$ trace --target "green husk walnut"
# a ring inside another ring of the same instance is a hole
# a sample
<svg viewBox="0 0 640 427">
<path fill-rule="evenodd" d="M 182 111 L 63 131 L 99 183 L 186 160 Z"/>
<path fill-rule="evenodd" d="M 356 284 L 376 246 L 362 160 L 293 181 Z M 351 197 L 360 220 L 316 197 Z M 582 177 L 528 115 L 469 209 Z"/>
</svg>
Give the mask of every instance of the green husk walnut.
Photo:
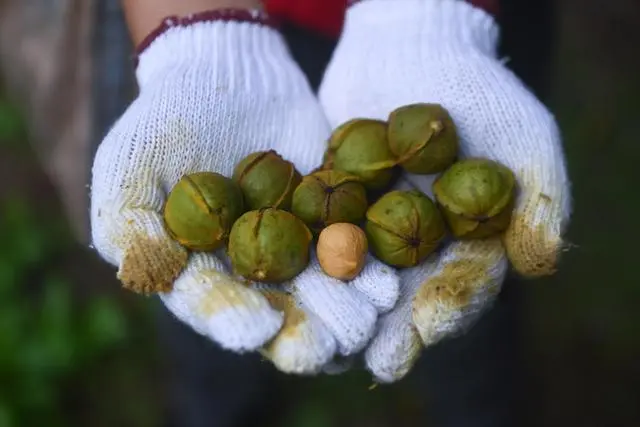
<svg viewBox="0 0 640 427">
<path fill-rule="evenodd" d="M 434 195 L 454 236 L 458 238 L 474 239 L 485 238 L 506 230 L 510 223 L 515 200 L 516 181 L 513 172 L 505 166 L 497 162 L 481 158 L 471 158 L 456 163 L 437 179 L 433 185 Z"/>
<path fill-rule="evenodd" d="M 243 213 L 243 198 L 240 188 L 231 180 L 219 174 L 211 172 L 199 172 L 183 176 L 172 189 L 167 198 L 163 211 L 163 216 L 166 230 L 172 238 L 188 249 L 199 251 L 214 251 L 223 245 L 235 220 Z"/>
<path fill-rule="evenodd" d="M 411 267 L 417 265 L 436 249 L 445 236 L 445 224 L 441 215 L 434 203 L 425 194 L 415 191 L 392 191 L 383 196 L 367 210 L 365 229 L 370 247 L 376 257 L 387 264 L 397 267 Z"/>
<path fill-rule="evenodd" d="M 359 178 L 341 171 L 329 170 L 316 172 L 303 178 L 302 182 L 293 193 L 292 212 L 309 226 L 315 232 L 319 232 L 328 225 L 340 222 L 357 223 L 363 220 L 368 206 L 366 191 Z"/>
<path fill-rule="evenodd" d="M 329 146 L 324 159 L 323 169 L 332 169 L 345 172 L 360 177 L 368 190 L 380 190 L 386 188 L 393 177 L 393 169 L 397 163 L 387 141 L 387 126 L 384 121 L 368 119 L 354 119 L 344 123 L 334 130 L 329 141 Z"/>
<path fill-rule="evenodd" d="M 404 106 L 396 109 L 388 117 L 388 137 L 390 150 L 396 156 L 401 167 L 409 172 L 417 174 L 432 174 L 441 172 L 451 165 L 455 161 L 458 151 L 458 138 L 456 128 L 447 110 L 437 104 L 420 103 Z"/>
<path fill-rule="evenodd" d="M 264 208 L 259 210 L 250 211 L 241 216 L 233 226 L 229 238 L 228 253 L 235 273 L 241 275 L 250 280 L 272 283 L 278 283 L 292 279 L 302 271 L 309 263 L 309 247 L 313 235 L 302 221 L 289 212 L 272 208 Z"/>
<path fill-rule="evenodd" d="M 291 205 L 292 194 L 301 181 L 301 176 L 292 163 L 284 159 L 275 150 L 251 153 L 236 165 L 232 178 L 242 189 L 248 209 L 254 210 L 267 207 L 289 210 Z"/>
</svg>

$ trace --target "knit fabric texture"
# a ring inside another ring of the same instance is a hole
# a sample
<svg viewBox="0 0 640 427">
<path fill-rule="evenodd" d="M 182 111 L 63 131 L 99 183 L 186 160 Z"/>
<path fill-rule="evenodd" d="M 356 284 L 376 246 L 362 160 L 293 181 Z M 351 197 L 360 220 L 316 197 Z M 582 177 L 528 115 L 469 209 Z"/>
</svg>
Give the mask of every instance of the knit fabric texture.
<svg viewBox="0 0 640 427">
<path fill-rule="evenodd" d="M 500 6 L 500 0 L 459 0 L 461 1 L 465 1 L 470 4 L 480 9 L 481 9 L 495 17 L 499 14 Z M 347 7 L 348 7 L 363 1 L 368 1 L 366 0 L 347 0 Z M 402 0 L 391 0 L 396 1 L 398 6 L 402 6 Z M 438 1 L 440 0 L 422 0 L 426 2 Z M 321 0 L 306 0 L 309 1 L 323 1 Z"/>
</svg>

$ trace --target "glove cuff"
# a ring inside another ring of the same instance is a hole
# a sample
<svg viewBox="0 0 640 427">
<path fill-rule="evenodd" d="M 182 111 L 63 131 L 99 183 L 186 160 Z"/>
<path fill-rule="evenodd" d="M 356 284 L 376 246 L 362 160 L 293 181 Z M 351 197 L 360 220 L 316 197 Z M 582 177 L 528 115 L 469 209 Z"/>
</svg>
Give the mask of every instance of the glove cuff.
<svg viewBox="0 0 640 427">
<path fill-rule="evenodd" d="M 428 45 L 430 55 L 445 55 L 450 53 L 479 54 L 496 57 L 499 32 L 499 28 L 494 18 L 484 10 L 476 7 L 465 1 L 459 0 L 367 0 L 353 3 L 347 12 L 343 38 L 365 38 L 371 40 L 379 40 L 384 45 L 389 43 L 412 44 L 418 49 L 422 46 Z"/>
<path fill-rule="evenodd" d="M 194 79 L 201 83 L 206 83 L 229 90 L 250 89 L 253 93 L 281 88 L 293 89 L 307 86 L 306 80 L 300 78 L 301 73 L 291 57 L 284 39 L 276 29 L 276 22 L 260 11 L 229 9 L 200 13 L 184 18 L 170 17 L 165 19 L 162 25 L 152 32 L 138 48 L 138 57 L 136 75 L 141 90 L 150 83 L 164 80 L 170 72 L 177 73 L 180 79 Z"/>
<path fill-rule="evenodd" d="M 468 3 L 472 5 L 485 11 L 495 17 L 499 14 L 499 0 L 464 0 Z M 347 7 L 349 7 L 360 2 L 364 1 L 366 0 L 347 0 Z"/>
<path fill-rule="evenodd" d="M 139 57 L 157 38 L 170 29 L 177 27 L 185 27 L 200 22 L 226 21 L 227 22 L 251 22 L 277 28 L 278 24 L 276 20 L 271 17 L 263 10 L 231 9 L 218 9 L 216 10 L 204 11 L 183 17 L 175 16 L 169 16 L 165 18 L 161 24 L 148 34 L 140 44 L 135 48 L 135 61 L 138 61 Z"/>
</svg>

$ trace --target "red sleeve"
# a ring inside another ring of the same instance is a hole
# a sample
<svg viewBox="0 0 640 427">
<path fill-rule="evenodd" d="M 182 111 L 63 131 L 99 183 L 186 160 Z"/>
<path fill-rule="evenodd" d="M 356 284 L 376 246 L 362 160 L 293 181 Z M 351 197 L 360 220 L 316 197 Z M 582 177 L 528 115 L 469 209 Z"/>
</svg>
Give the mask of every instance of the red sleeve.
<svg viewBox="0 0 640 427">
<path fill-rule="evenodd" d="M 332 38 L 337 38 L 341 32 L 348 0 L 264 0 L 263 3 L 268 14 L 282 21 L 287 21 L 302 27 L 325 35 Z"/>
<path fill-rule="evenodd" d="M 333 38 L 337 38 L 341 31 L 344 19 L 345 11 L 348 6 L 362 0 L 264 0 L 263 3 L 268 13 L 272 16 L 283 21 L 287 21 L 302 27 L 325 35 Z M 466 0 L 470 3 L 477 7 L 482 9 L 495 16 L 498 14 L 499 0 Z"/>
</svg>

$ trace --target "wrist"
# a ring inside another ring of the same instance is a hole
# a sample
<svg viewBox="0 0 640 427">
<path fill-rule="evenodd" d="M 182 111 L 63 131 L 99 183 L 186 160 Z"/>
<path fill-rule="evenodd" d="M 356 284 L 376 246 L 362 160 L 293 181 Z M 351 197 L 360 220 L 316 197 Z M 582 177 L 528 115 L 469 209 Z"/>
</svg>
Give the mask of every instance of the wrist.
<svg viewBox="0 0 640 427">
<path fill-rule="evenodd" d="M 369 40 L 373 43 L 383 43 L 418 49 L 429 46 L 429 55 L 445 55 L 454 53 L 463 54 L 479 54 L 494 57 L 496 56 L 499 28 L 492 15 L 466 1 L 460 0 L 356 0 L 351 3 L 347 13 L 343 38 L 351 37 L 363 40 Z"/>
</svg>

